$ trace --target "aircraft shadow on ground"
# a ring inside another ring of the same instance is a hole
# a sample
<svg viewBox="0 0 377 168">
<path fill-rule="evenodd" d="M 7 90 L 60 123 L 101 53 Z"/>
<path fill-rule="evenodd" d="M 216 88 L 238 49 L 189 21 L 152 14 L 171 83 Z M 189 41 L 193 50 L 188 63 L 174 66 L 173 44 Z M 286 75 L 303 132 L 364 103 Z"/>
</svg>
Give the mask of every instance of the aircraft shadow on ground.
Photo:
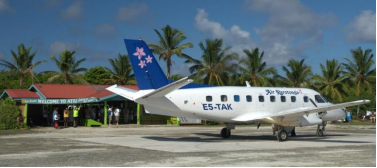
<svg viewBox="0 0 377 168">
<path fill-rule="evenodd" d="M 218 142 L 241 141 L 249 142 L 254 141 L 261 141 L 259 140 L 268 141 L 277 141 L 277 140 L 276 136 L 270 135 L 231 135 L 231 137 L 226 139 L 223 139 L 219 134 L 205 133 L 196 133 L 194 134 L 199 136 L 197 137 L 162 137 L 152 136 L 142 137 L 144 138 L 159 141 L 185 142 Z M 347 134 L 329 134 L 324 137 L 318 137 L 315 135 L 298 135 L 295 137 L 289 137 L 287 141 L 295 141 L 300 142 L 298 141 L 307 142 L 320 142 L 341 143 L 353 143 L 357 144 L 362 143 L 371 143 L 373 142 L 363 141 L 357 141 L 339 140 L 331 139 L 331 137 L 333 137 L 350 136 Z"/>
</svg>

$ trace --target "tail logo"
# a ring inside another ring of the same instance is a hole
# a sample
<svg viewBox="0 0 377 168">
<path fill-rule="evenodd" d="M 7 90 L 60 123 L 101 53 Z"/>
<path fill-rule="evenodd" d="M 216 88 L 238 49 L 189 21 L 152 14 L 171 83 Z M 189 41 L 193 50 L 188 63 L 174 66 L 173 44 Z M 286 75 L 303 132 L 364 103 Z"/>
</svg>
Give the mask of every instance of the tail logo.
<svg viewBox="0 0 377 168">
<path fill-rule="evenodd" d="M 141 61 L 140 62 L 138 65 L 142 68 L 143 68 L 148 65 L 146 64 L 148 63 L 152 63 L 152 56 L 151 58 L 149 54 L 148 57 L 145 58 L 145 60 L 142 60 L 142 57 L 145 56 L 146 56 L 146 55 L 143 48 L 142 47 L 140 48 L 136 47 L 136 52 L 132 55 L 137 56 L 139 57 L 137 58 Z M 145 61 L 146 59 L 146 63 Z"/>
<path fill-rule="evenodd" d="M 146 55 L 143 48 L 142 47 L 140 48 L 136 47 L 136 52 L 132 55 L 137 56 L 138 56 L 139 61 L 142 57 L 143 56 L 145 56 Z"/>
</svg>

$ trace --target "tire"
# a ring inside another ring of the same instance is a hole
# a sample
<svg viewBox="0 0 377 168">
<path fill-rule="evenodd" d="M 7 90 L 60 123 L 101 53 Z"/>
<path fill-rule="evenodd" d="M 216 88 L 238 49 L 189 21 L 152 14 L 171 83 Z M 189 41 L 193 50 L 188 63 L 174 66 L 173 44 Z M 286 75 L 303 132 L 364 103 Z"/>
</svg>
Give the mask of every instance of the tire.
<svg viewBox="0 0 377 168">
<path fill-rule="evenodd" d="M 277 137 L 279 141 L 286 141 L 288 138 L 288 133 L 284 130 L 282 130 L 278 132 Z"/>
<path fill-rule="evenodd" d="M 221 136 L 224 138 L 229 138 L 231 134 L 230 129 L 224 128 L 221 130 Z"/>
<path fill-rule="evenodd" d="M 319 137 L 323 137 L 324 135 L 323 131 L 324 130 L 321 129 L 317 130 L 317 136 Z"/>
</svg>

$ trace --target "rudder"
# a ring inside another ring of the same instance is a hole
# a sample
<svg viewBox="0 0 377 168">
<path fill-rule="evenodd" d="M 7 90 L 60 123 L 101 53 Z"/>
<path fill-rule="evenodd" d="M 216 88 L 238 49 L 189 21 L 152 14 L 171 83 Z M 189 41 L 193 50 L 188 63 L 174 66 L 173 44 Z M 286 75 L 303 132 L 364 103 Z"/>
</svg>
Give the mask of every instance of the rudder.
<svg viewBox="0 0 377 168">
<path fill-rule="evenodd" d="M 169 82 L 154 56 L 150 50 L 147 44 L 142 40 L 138 40 L 124 39 L 124 40 L 130 60 L 134 73 L 138 86 L 140 90 L 157 89 L 169 84 Z"/>
</svg>

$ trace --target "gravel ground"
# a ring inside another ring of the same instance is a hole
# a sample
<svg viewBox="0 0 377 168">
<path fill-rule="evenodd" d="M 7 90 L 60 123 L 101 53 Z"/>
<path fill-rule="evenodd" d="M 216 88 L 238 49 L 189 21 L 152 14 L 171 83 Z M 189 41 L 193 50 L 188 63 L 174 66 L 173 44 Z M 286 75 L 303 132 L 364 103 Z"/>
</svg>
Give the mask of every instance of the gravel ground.
<svg viewBox="0 0 377 168">
<path fill-rule="evenodd" d="M 228 167 L 233 166 L 262 167 L 266 166 L 279 167 L 290 166 L 331 167 L 335 166 L 350 167 L 376 167 L 376 126 L 348 126 L 328 125 L 325 137 L 314 137 L 316 127 L 295 128 L 298 136 L 283 142 L 279 142 L 272 136 L 270 127 L 262 127 L 258 129 L 253 126 L 241 126 L 232 131 L 232 137 L 228 139 L 222 139 L 219 134 L 221 127 L 193 126 L 170 127 L 166 126 L 143 126 L 127 125 L 104 128 L 88 128 L 84 127 L 55 130 L 51 128 L 34 128 L 26 133 L 0 136 L 0 166 L 4 167 L 45 166 L 87 166 L 96 167 L 100 166 L 147 167 L 175 166 L 206 167 Z M 106 140 L 111 138 L 111 142 Z"/>
</svg>

